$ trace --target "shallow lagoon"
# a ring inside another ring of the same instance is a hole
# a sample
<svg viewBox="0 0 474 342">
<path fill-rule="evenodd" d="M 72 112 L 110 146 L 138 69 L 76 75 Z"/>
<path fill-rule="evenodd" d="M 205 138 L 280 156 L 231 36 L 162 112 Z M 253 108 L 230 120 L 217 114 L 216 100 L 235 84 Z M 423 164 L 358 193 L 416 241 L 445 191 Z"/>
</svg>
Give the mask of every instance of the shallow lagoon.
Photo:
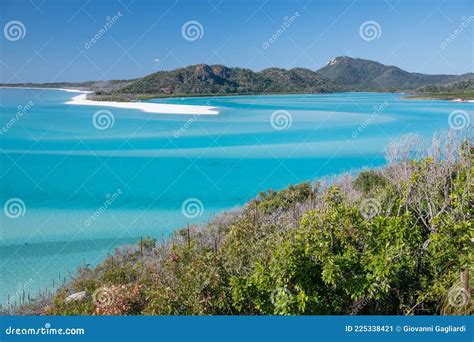
<svg viewBox="0 0 474 342">
<path fill-rule="evenodd" d="M 17 297 L 24 291 L 32 294 L 69 276 L 81 264 L 95 265 L 117 246 L 135 242 L 142 236 L 166 237 L 173 230 L 188 223 L 202 222 L 224 210 L 242 205 L 261 191 L 282 188 L 290 184 L 384 164 L 384 148 L 391 141 L 411 132 L 430 139 L 435 131 L 448 129 L 448 113 L 459 109 L 467 111 L 472 116 L 473 104 L 430 100 L 404 100 L 398 94 L 350 93 L 310 95 L 247 96 L 159 99 L 152 102 L 217 106 L 220 112 L 218 116 L 168 115 L 145 113 L 137 110 L 110 108 L 113 118 L 113 125 L 104 130 L 96 129 L 92 119 L 95 112 L 107 108 L 63 104 L 76 94 L 51 90 L 0 89 L 0 123 L 5 127 L 16 115 L 18 119 L 0 135 L 0 198 L 2 205 L 10 198 L 20 198 L 25 204 L 25 214 L 14 219 L 1 214 L 0 265 L 1 283 L 0 302 L 5 302 L 8 294 Z M 182 203 L 189 198 L 196 198 L 203 204 L 202 216 L 182 215 Z M 26 106 L 31 100 L 32 106 L 18 117 L 19 106 Z"/>
</svg>

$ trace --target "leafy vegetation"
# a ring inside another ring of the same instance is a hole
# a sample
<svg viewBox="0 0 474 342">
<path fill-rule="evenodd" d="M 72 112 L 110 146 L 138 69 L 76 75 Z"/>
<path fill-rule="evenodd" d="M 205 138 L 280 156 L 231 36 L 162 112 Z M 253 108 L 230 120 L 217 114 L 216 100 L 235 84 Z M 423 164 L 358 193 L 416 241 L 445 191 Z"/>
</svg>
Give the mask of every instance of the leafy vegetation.
<svg viewBox="0 0 474 342">
<path fill-rule="evenodd" d="M 49 305 L 35 308 L 34 302 L 29 305 L 29 311 L 58 315 L 84 314 L 171 315 L 234 315 L 377 314 L 474 314 L 471 298 L 473 269 L 472 245 L 473 241 L 472 215 L 474 206 L 472 171 L 473 147 L 469 139 L 461 143 L 449 134 L 446 138 L 436 137 L 431 147 L 422 149 L 422 143 L 412 135 L 386 148 L 387 166 L 382 169 L 361 172 L 355 179 L 346 175 L 333 182 L 302 183 L 284 190 L 263 192 L 242 209 L 222 214 L 204 226 L 190 226 L 177 232 L 167 241 L 158 244 L 154 238 L 144 238 L 135 246 L 119 249 L 96 268 L 82 268 L 71 282 L 62 287 L 51 299 Z M 88 296 L 82 301 L 68 300 L 68 295 L 85 290 Z"/>
<path fill-rule="evenodd" d="M 419 88 L 416 92 L 418 95 L 414 97 L 442 99 L 449 100 L 460 99 L 465 100 L 474 99 L 474 78 L 473 78 L 443 85 L 432 85 Z"/>
<path fill-rule="evenodd" d="M 387 180 L 385 178 L 381 173 L 374 170 L 364 171 L 360 172 L 354 181 L 354 188 L 360 191 L 365 194 L 369 194 L 372 190 L 376 188 L 385 186 L 387 184 Z"/>
</svg>

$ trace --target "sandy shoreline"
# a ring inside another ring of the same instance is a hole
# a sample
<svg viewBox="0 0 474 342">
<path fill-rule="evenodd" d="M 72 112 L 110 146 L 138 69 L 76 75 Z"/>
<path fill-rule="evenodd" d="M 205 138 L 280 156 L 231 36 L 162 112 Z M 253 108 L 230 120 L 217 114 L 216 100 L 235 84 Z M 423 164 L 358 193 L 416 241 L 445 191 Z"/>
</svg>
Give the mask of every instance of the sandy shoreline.
<svg viewBox="0 0 474 342">
<path fill-rule="evenodd" d="M 460 103 L 466 102 L 470 103 L 474 102 L 474 100 L 466 100 L 458 98 L 458 99 L 449 100 L 452 102 L 462 102 Z"/>
<path fill-rule="evenodd" d="M 87 94 L 88 92 L 69 89 L 67 90 L 71 92 L 81 92 L 81 94 L 73 97 L 71 100 L 66 102 L 66 104 L 110 107 L 142 110 L 143 112 L 162 114 L 176 114 L 199 115 L 215 115 L 219 114 L 215 107 L 207 106 L 180 105 L 174 104 L 165 104 L 146 102 L 127 102 L 105 101 L 95 101 L 86 99 Z"/>
<path fill-rule="evenodd" d="M 18 89 L 56 90 L 75 93 L 81 93 L 65 103 L 67 104 L 76 105 L 81 105 L 98 106 L 141 110 L 145 112 L 161 114 L 173 114 L 196 115 L 218 115 L 219 113 L 216 107 L 206 106 L 181 105 L 173 104 L 165 104 L 146 102 L 129 102 L 107 101 L 95 101 L 86 99 L 87 94 L 93 91 L 89 91 L 66 88 L 26 87 L 7 87 L 1 86 L 0 88 Z M 443 101 L 462 103 L 474 103 L 474 100 L 466 100 L 459 98 L 455 99 L 446 99 Z M 425 97 L 416 97 L 404 96 L 408 99 L 417 99 L 421 100 L 426 99 L 441 100 L 435 98 Z"/>
<path fill-rule="evenodd" d="M 76 105 L 95 106 L 142 110 L 144 112 L 160 114 L 172 114 L 195 115 L 218 115 L 219 113 L 216 107 L 206 106 L 183 105 L 173 104 L 166 104 L 147 102 L 127 102 L 105 101 L 95 101 L 86 99 L 87 94 L 92 92 L 66 88 L 44 88 L 22 87 L 9 87 L 12 89 L 31 89 L 54 90 L 76 93 L 80 93 L 79 95 L 75 96 L 64 104 Z"/>
</svg>

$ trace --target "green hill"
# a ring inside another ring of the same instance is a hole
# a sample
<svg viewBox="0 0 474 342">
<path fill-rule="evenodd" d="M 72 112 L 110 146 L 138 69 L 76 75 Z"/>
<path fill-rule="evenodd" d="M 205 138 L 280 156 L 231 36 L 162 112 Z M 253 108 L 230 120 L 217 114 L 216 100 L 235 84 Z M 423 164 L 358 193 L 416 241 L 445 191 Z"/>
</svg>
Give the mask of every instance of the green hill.
<svg viewBox="0 0 474 342">
<path fill-rule="evenodd" d="M 249 69 L 237 68 L 230 68 L 220 65 L 213 65 L 200 64 L 169 71 L 162 71 L 147 76 L 119 90 L 118 93 L 129 94 L 139 94 L 144 95 L 161 94 L 178 96 L 183 95 L 241 94 L 258 93 L 318 93 L 335 91 L 339 88 L 315 72 L 307 69 L 297 68 L 289 70 L 274 68 L 264 70 L 260 72 L 254 72 Z"/>
<path fill-rule="evenodd" d="M 420 97 L 426 97 L 444 99 L 452 100 L 455 99 L 474 99 L 474 78 L 468 79 L 443 85 L 433 85 L 422 87 L 416 90 L 416 94 Z"/>
<path fill-rule="evenodd" d="M 411 73 L 394 66 L 389 66 L 373 61 L 343 56 L 334 58 L 324 67 L 316 71 L 327 79 L 332 81 L 337 84 L 348 89 L 357 90 L 388 91 L 396 91 L 413 90 L 420 87 L 428 85 L 439 85 L 474 77 L 474 74 L 454 75 L 430 75 L 418 73 Z"/>
</svg>

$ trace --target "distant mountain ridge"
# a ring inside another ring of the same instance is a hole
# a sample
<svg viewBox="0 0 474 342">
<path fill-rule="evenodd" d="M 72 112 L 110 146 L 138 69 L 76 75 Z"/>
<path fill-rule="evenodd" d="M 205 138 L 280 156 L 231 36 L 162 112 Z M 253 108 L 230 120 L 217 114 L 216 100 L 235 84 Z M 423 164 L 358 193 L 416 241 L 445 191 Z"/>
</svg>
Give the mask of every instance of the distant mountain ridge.
<svg viewBox="0 0 474 342">
<path fill-rule="evenodd" d="M 432 86 L 439 86 L 474 78 L 474 74 L 454 75 L 430 75 L 418 73 L 411 73 L 394 66 L 389 66 L 373 61 L 342 56 L 333 59 L 324 67 L 316 71 L 304 68 L 294 68 L 289 70 L 278 68 L 270 68 L 257 72 L 242 68 L 231 68 L 221 65 L 210 65 L 202 64 L 194 65 L 169 71 L 161 71 L 137 80 L 129 85 L 117 90 L 117 93 L 128 94 L 162 94 L 175 96 L 184 95 L 238 94 L 261 93 L 323 93 L 339 91 L 412 91 L 421 87 Z"/>
<path fill-rule="evenodd" d="M 441 91 L 445 92 L 456 88 L 452 86 L 442 87 L 465 81 L 470 85 L 469 80 L 474 80 L 474 73 L 459 75 L 432 75 L 408 72 L 395 66 L 388 66 L 374 61 L 344 56 L 340 56 L 329 61 L 327 65 L 315 71 L 309 69 L 296 67 L 291 69 L 270 68 L 257 72 L 245 68 L 231 67 L 220 65 L 197 64 L 169 71 L 160 71 L 140 78 L 129 80 L 95 81 L 76 83 L 19 84 L 7 86 L 73 87 L 95 91 L 90 97 L 99 100 L 112 100 L 127 101 L 154 97 L 223 95 L 242 94 L 303 93 L 323 93 L 343 91 L 381 91 L 386 92 L 403 91 L 427 94 L 428 90 L 434 93 Z M 461 87 L 467 86 L 462 82 Z"/>
<path fill-rule="evenodd" d="M 316 71 L 327 79 L 332 81 L 342 87 L 352 90 L 379 90 L 390 91 L 411 90 L 430 85 L 441 85 L 474 78 L 474 73 L 459 75 L 432 75 L 417 73 L 412 73 L 401 69 L 395 66 L 388 66 L 374 61 L 344 56 L 333 58 L 326 66 Z"/>
</svg>

